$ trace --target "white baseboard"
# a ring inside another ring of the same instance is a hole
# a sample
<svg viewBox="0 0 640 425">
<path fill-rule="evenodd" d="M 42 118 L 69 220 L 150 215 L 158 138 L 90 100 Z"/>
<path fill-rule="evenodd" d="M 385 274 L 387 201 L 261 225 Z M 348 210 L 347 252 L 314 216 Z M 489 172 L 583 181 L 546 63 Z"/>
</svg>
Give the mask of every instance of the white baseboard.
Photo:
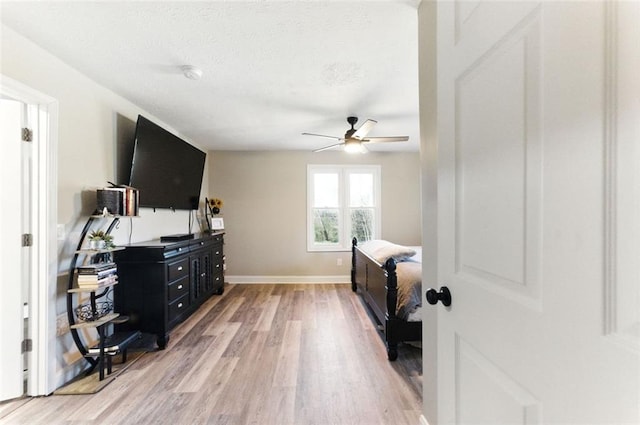
<svg viewBox="0 0 640 425">
<path fill-rule="evenodd" d="M 344 284 L 351 283 L 350 275 L 328 276 L 257 276 L 225 275 L 225 282 L 232 284 Z"/>
</svg>

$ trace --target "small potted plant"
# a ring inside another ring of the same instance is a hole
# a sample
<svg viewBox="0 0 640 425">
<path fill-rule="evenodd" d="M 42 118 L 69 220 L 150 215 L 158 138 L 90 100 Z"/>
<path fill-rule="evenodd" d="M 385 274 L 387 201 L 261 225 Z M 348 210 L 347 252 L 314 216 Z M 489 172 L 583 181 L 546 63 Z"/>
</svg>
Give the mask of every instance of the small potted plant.
<svg viewBox="0 0 640 425">
<path fill-rule="evenodd" d="M 90 247 L 92 249 L 108 249 L 116 247 L 113 242 L 113 236 L 110 235 L 101 230 L 94 231 L 89 235 Z"/>
</svg>

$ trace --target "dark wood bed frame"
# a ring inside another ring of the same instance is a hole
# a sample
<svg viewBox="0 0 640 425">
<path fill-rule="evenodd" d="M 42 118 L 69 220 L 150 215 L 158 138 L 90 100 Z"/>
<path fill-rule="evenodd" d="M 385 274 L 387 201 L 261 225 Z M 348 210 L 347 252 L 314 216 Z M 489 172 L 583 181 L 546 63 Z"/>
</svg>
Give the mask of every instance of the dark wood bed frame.
<svg viewBox="0 0 640 425">
<path fill-rule="evenodd" d="M 362 251 L 357 245 L 357 238 L 352 239 L 352 263 L 351 278 L 352 290 L 361 294 L 366 304 L 370 309 L 378 323 L 384 327 L 384 332 L 387 349 L 388 359 L 392 361 L 396 360 L 398 355 L 398 343 L 404 341 L 417 341 L 422 339 L 422 322 L 409 322 L 396 316 L 397 288 L 396 261 L 391 258 L 383 265 L 379 263 Z"/>
</svg>

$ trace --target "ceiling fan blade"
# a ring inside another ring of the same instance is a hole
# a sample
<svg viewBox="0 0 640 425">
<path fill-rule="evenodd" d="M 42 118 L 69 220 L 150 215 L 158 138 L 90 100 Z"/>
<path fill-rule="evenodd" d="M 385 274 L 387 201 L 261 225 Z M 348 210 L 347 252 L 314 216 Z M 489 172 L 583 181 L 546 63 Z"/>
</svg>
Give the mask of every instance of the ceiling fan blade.
<svg viewBox="0 0 640 425">
<path fill-rule="evenodd" d="M 313 151 L 314 153 L 319 152 L 333 148 L 337 146 L 340 146 L 345 144 L 343 143 L 339 143 L 331 145 L 325 147 L 314 150 Z"/>
<path fill-rule="evenodd" d="M 338 137 L 325 135 L 310 133 L 302 133 L 302 135 L 310 136 L 314 136 L 327 138 L 337 140 L 342 140 L 342 138 Z"/>
<path fill-rule="evenodd" d="M 394 136 L 392 137 L 374 137 L 363 139 L 362 142 L 370 143 L 391 142 L 404 142 L 409 140 L 409 136 Z"/>
<path fill-rule="evenodd" d="M 377 121 L 370 119 L 369 119 L 363 123 L 358 129 L 358 130 L 350 136 L 354 138 L 362 140 L 371 130 L 375 125 Z"/>
</svg>

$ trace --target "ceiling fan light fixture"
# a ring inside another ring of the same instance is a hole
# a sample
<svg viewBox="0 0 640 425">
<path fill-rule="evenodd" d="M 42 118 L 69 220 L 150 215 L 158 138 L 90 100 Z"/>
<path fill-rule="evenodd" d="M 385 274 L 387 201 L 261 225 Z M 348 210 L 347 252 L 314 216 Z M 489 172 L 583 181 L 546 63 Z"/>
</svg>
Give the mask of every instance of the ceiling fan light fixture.
<svg viewBox="0 0 640 425">
<path fill-rule="evenodd" d="M 350 153 L 368 153 L 364 143 L 397 142 L 403 142 L 408 141 L 409 137 L 407 136 L 379 137 L 366 137 L 377 121 L 369 119 L 356 130 L 354 126 L 359 121 L 357 117 L 351 116 L 346 119 L 351 127 L 345 134 L 344 138 L 312 133 L 302 133 L 302 135 L 314 136 L 332 139 L 340 141 L 342 143 L 335 143 L 312 151 L 315 152 L 320 152 L 331 149 L 335 147 L 342 147 L 345 152 Z"/>
<path fill-rule="evenodd" d="M 195 66 L 191 65 L 185 65 L 181 67 L 184 76 L 189 79 L 194 80 L 198 80 L 202 77 L 203 73 L 203 71 L 199 68 Z"/>
<path fill-rule="evenodd" d="M 364 153 L 368 151 L 366 149 L 359 140 L 345 140 L 344 149 L 345 152 L 352 154 L 360 153 Z"/>
</svg>

